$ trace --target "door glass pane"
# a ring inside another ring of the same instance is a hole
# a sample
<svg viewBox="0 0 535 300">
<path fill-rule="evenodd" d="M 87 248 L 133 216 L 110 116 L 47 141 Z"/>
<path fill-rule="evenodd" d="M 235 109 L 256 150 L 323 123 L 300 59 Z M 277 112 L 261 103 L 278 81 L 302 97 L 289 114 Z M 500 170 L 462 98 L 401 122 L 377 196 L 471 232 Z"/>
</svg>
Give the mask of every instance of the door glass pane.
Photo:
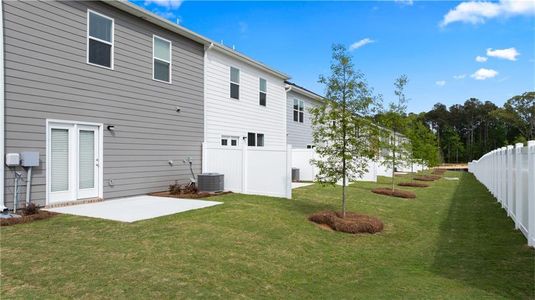
<svg viewBox="0 0 535 300">
<path fill-rule="evenodd" d="M 112 43 L 112 20 L 106 18 L 101 16 L 90 12 L 89 17 L 89 34 L 90 36 Z"/>
<path fill-rule="evenodd" d="M 94 136 L 94 131 L 80 130 L 79 135 L 79 188 L 81 189 L 94 188 L 94 173 L 95 169 Z"/>
<path fill-rule="evenodd" d="M 68 129 L 51 129 L 51 143 L 50 147 L 51 163 L 51 192 L 64 191 L 69 190 L 69 133 Z"/>
</svg>

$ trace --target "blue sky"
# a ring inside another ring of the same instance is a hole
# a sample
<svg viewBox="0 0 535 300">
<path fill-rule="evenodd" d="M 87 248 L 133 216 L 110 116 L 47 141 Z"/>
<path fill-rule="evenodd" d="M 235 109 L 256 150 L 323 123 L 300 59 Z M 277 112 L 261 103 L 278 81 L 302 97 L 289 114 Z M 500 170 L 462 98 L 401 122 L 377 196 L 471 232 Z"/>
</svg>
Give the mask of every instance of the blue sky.
<svg viewBox="0 0 535 300">
<path fill-rule="evenodd" d="M 341 43 L 350 48 L 356 65 L 365 75 L 368 82 L 377 94 L 382 94 L 386 103 L 393 99 L 393 80 L 401 74 L 407 74 L 410 80 L 407 93 L 410 98 L 408 110 L 414 112 L 428 111 L 437 101 L 449 105 L 460 103 L 471 97 L 492 101 L 499 105 L 512 96 L 535 88 L 535 0 L 466 3 L 449 1 L 346 1 L 342 2 L 322 1 L 301 2 L 295 1 L 270 1 L 266 2 L 248 1 L 226 2 L 155 0 L 132 1 L 133 2 L 196 32 L 228 46 L 235 46 L 237 50 L 274 68 L 289 74 L 294 82 L 321 94 L 325 89 L 317 82 L 320 74 L 328 74 L 332 43 Z"/>
</svg>

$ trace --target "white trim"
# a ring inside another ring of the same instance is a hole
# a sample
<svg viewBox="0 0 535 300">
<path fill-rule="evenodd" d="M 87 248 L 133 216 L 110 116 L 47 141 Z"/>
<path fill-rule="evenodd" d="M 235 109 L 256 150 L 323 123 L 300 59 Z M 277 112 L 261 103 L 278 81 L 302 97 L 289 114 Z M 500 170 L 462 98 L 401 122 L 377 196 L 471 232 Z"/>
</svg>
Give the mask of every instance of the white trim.
<svg viewBox="0 0 535 300">
<path fill-rule="evenodd" d="M 46 151 L 45 149 L 46 157 L 46 177 L 45 181 L 46 189 L 46 195 L 45 204 L 48 205 L 50 204 L 50 167 L 50 149 L 49 145 L 50 137 L 50 128 L 55 125 L 72 125 L 75 132 L 78 130 L 78 126 L 90 126 L 97 127 L 98 135 L 98 141 L 99 171 L 98 176 L 99 178 L 97 182 L 98 190 L 98 197 L 103 199 L 103 170 L 104 166 L 103 149 L 103 134 L 104 126 L 102 123 L 98 123 L 78 121 L 65 120 L 51 119 L 46 119 Z M 77 200 L 78 196 L 75 196 L 73 200 Z"/>
<path fill-rule="evenodd" d="M 4 196 L 4 168 L 5 146 L 5 113 L 4 109 L 5 105 L 5 101 L 4 70 L 4 34 L 3 29 L 4 25 L 3 20 L 3 0 L 0 0 L 0 157 L 1 155 L 0 162 L 0 209 L 3 209 L 5 207 Z"/>
<path fill-rule="evenodd" d="M 305 105 L 305 101 L 294 97 L 292 103 L 292 118 L 294 122 L 295 123 L 299 123 L 304 124 Z M 298 115 L 297 122 L 295 119 L 293 115 L 293 114 L 296 110 L 298 113 L 297 117 Z M 295 109 L 295 104 L 294 104 L 297 99 L 298 110 Z M 303 113 L 303 117 L 301 120 L 300 115 L 301 111 Z M 302 108 L 302 110 L 299 109 Z"/>
<path fill-rule="evenodd" d="M 114 19 L 112 18 L 87 8 L 86 29 L 86 62 L 87 64 L 107 69 L 114 70 L 114 28 L 115 26 Z M 89 62 L 89 40 L 91 39 L 101 42 L 106 44 L 111 45 L 111 67 L 109 67 Z M 112 21 L 111 28 L 111 43 L 109 42 L 95 37 L 91 37 L 89 33 L 90 29 L 90 19 L 89 17 L 91 13 L 95 14 Z"/>
<path fill-rule="evenodd" d="M 152 53 L 152 79 L 155 81 L 161 82 L 163 83 L 172 84 L 172 41 L 153 34 Z M 160 80 L 155 78 L 155 67 L 154 60 L 156 59 L 169 64 L 169 81 Z M 169 43 L 169 61 L 155 57 L 155 40 L 156 38 Z"/>
</svg>

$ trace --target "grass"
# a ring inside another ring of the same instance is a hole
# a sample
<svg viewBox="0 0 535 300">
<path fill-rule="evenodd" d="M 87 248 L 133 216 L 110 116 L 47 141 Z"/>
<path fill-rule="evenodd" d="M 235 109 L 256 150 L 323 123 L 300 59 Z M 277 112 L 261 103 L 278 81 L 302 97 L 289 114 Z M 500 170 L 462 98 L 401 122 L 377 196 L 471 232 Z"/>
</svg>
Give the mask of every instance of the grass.
<svg viewBox="0 0 535 300">
<path fill-rule="evenodd" d="M 445 176 L 461 176 L 461 181 L 438 180 L 425 189 L 403 188 L 415 192 L 418 198 L 408 200 L 373 194 L 370 189 L 388 185 L 388 179 L 382 178 L 379 183 L 357 183 L 349 186 L 349 210 L 379 217 L 385 224 L 385 231 L 376 235 L 352 235 L 324 230 L 306 220 L 309 214 L 326 209 L 338 209 L 341 188 L 315 185 L 295 190 L 293 200 L 231 194 L 209 199 L 225 201 L 223 205 L 130 224 L 64 215 L 38 222 L 1 228 L 1 298 L 313 298 L 508 298 L 523 299 L 534 298 L 535 251 L 527 247 L 523 235 L 514 229 L 513 223 L 481 184 L 471 174 L 450 172 Z M 403 176 L 396 181 L 407 181 Z"/>
</svg>

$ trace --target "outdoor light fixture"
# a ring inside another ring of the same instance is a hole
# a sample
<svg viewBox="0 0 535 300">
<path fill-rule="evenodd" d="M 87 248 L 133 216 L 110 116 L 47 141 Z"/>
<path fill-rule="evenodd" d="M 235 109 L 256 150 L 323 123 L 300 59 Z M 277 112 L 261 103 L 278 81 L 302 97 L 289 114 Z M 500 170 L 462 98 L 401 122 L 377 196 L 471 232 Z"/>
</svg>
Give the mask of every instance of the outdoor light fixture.
<svg viewBox="0 0 535 300">
<path fill-rule="evenodd" d="M 178 105 L 176 108 L 176 112 L 180 112 L 181 110 L 181 109 Z"/>
<path fill-rule="evenodd" d="M 115 126 L 113 125 L 108 125 L 107 128 L 109 131 L 114 131 L 115 130 Z"/>
</svg>

